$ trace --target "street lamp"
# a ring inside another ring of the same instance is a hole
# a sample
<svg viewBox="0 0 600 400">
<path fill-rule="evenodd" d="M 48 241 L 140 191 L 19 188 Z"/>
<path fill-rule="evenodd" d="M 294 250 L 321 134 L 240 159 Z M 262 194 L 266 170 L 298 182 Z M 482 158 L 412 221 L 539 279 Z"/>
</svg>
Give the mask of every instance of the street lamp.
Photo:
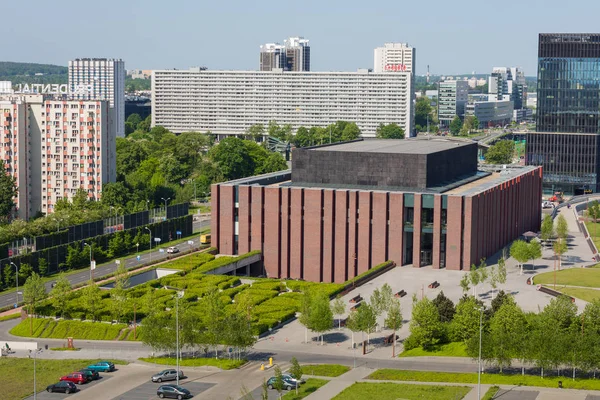
<svg viewBox="0 0 600 400">
<path fill-rule="evenodd" d="M 34 394 L 33 396 L 34 400 L 37 400 L 37 396 L 36 379 L 36 362 L 37 354 L 41 353 L 42 351 L 42 349 L 40 348 L 33 351 L 34 365 Z M 33 350 L 29 350 L 29 357 L 31 357 L 32 351 Z"/>
<path fill-rule="evenodd" d="M 63 222 L 63 219 L 56 218 L 58 219 L 56 219 L 57 225 L 57 233 L 60 232 L 60 223 Z"/>
<path fill-rule="evenodd" d="M 18 266 L 12 261 L 9 263 L 15 267 L 16 281 L 16 299 L 15 308 L 17 308 L 19 300 L 19 296 L 18 288 L 19 290 L 18 277 Z"/>
<path fill-rule="evenodd" d="M 149 204 L 150 200 L 148 198 L 146 201 L 146 209 L 148 212 L 149 208 Z"/>
<path fill-rule="evenodd" d="M 167 217 L 167 202 L 172 198 L 166 198 L 168 199 L 162 198 L 161 198 L 165 203 L 165 221 Z"/>
<path fill-rule="evenodd" d="M 478 376 L 477 397 L 479 399 L 481 399 L 481 372 L 482 368 L 481 364 L 482 360 L 481 354 L 482 350 L 482 319 L 484 308 L 485 307 L 481 307 L 477 309 L 480 311 L 479 332 L 479 345 L 478 366 Z"/>
<path fill-rule="evenodd" d="M 152 234 L 151 230 L 147 227 L 144 228 L 149 231 L 150 237 L 150 263 L 152 263 Z"/>
<path fill-rule="evenodd" d="M 93 276 L 92 259 L 92 246 L 89 244 L 85 242 L 84 241 L 84 246 L 88 246 L 90 251 L 90 279 L 93 280 Z"/>
<path fill-rule="evenodd" d="M 176 302 L 176 367 L 177 371 L 176 384 L 179 385 L 180 368 L 179 365 L 180 354 L 179 341 L 179 330 L 180 330 L 178 318 L 179 314 L 178 307 L 179 299 L 183 297 L 184 291 L 176 288 L 165 286 L 164 285 L 164 289 L 171 290 L 176 290 L 175 298 Z"/>
</svg>

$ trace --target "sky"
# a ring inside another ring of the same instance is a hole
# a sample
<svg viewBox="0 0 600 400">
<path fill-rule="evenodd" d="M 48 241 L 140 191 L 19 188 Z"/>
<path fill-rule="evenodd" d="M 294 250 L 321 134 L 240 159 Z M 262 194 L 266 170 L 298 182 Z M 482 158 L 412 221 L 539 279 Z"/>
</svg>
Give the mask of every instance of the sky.
<svg viewBox="0 0 600 400">
<path fill-rule="evenodd" d="M 311 71 L 354 71 L 358 68 L 373 68 L 373 49 L 387 42 L 405 42 L 416 48 L 417 74 L 425 74 L 428 64 L 432 74 L 441 75 L 480 73 L 490 73 L 493 66 L 522 66 L 527 76 L 536 76 L 537 41 L 539 32 L 599 32 L 600 28 L 597 21 L 600 5 L 599 0 L 578 0 L 569 2 L 554 0 L 488 1 L 462 0 L 448 1 L 398 0 L 394 1 L 336 0 L 272 1 L 268 0 L 160 0 L 55 0 L 6 1 L 0 8 L 5 16 L 0 24 L 0 35 L 3 39 L 1 61 L 31 62 L 67 65 L 69 59 L 88 57 L 122 58 L 127 69 L 186 69 L 192 66 L 205 66 L 211 69 L 257 70 L 259 63 L 259 46 L 264 43 L 279 42 L 290 36 L 303 36 L 311 41 Z"/>
</svg>

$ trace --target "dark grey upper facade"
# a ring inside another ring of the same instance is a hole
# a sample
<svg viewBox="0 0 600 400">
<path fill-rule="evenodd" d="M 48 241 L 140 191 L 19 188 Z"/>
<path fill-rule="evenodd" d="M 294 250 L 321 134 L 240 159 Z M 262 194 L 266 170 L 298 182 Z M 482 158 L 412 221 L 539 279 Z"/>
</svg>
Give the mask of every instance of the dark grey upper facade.
<svg viewBox="0 0 600 400">
<path fill-rule="evenodd" d="M 425 140 L 421 139 L 387 140 L 381 139 L 369 139 L 309 148 L 294 149 L 292 155 L 292 184 L 299 184 L 337 186 L 346 186 L 415 189 L 425 190 L 436 187 L 445 186 L 477 174 L 477 144 L 472 142 L 460 142 L 442 139 Z"/>
</svg>

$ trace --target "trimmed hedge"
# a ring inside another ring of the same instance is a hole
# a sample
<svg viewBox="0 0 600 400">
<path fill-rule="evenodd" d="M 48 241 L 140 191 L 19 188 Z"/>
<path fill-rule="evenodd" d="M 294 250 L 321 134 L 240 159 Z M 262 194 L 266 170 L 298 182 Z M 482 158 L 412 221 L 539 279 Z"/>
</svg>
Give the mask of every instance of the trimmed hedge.
<svg viewBox="0 0 600 400">
<path fill-rule="evenodd" d="M 9 332 L 16 336 L 64 339 L 71 337 L 82 340 L 113 340 L 119 337 L 123 329 L 127 328 L 127 325 L 123 324 L 92 323 L 88 322 L 62 320 L 58 321 L 52 319 L 34 318 L 33 323 L 34 328 L 32 336 L 29 335 L 30 323 L 28 319 L 24 320 Z"/>
<path fill-rule="evenodd" d="M 195 253 L 181 257 L 179 257 L 165 264 L 160 265 L 160 268 L 175 269 L 181 270 L 189 272 L 198 267 L 215 259 L 214 255 L 204 252 L 202 253 Z"/>
</svg>

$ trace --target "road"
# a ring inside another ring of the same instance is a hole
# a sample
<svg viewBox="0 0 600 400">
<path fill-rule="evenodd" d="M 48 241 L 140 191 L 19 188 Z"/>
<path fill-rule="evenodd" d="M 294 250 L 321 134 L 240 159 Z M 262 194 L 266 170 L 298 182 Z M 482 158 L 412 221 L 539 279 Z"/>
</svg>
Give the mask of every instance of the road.
<svg viewBox="0 0 600 400">
<path fill-rule="evenodd" d="M 135 255 L 121 260 L 128 270 L 136 267 L 146 262 L 162 260 L 166 259 L 168 255 L 165 251 L 161 253 L 158 249 L 147 253 L 141 254 L 139 262 Z M 115 261 L 113 261 L 97 266 L 94 272 L 94 277 L 108 276 L 116 271 L 117 265 Z M 72 286 L 87 282 L 90 278 L 90 270 L 86 268 L 78 272 L 67 276 Z M 15 303 L 17 293 L 13 292 L 0 295 L 0 308 L 6 307 Z M 191 245 L 186 242 L 178 244 L 177 247 L 183 252 L 199 245 L 199 236 L 189 238 L 195 243 Z M 205 227 L 210 225 L 210 219 L 202 221 L 195 221 L 193 224 L 193 230 L 196 232 Z M 46 283 L 46 291 L 49 292 L 55 280 L 51 280 Z M 167 248 L 166 244 L 158 248 Z M 18 297 L 22 300 L 22 294 Z"/>
</svg>

